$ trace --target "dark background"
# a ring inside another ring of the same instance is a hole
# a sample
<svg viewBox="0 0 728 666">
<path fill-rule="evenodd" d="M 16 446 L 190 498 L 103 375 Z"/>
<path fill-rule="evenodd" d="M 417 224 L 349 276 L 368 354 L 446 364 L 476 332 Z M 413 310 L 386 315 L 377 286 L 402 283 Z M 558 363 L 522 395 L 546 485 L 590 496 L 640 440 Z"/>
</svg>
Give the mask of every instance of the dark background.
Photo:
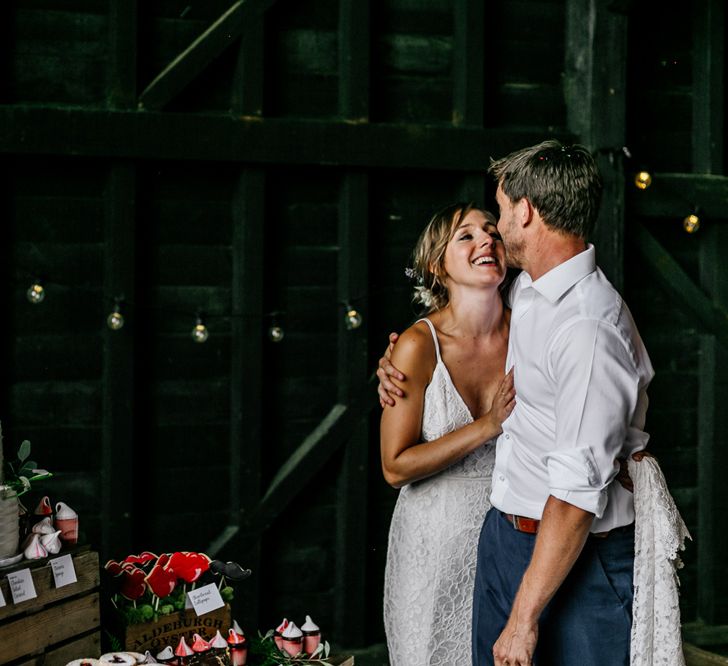
<svg viewBox="0 0 728 666">
<path fill-rule="evenodd" d="M 79 510 L 83 532 L 105 560 L 140 551 L 200 550 L 255 570 L 238 592 L 236 615 L 247 632 L 309 613 L 335 641 L 352 646 L 383 641 L 380 601 L 389 517 L 397 494 L 381 478 L 378 457 L 378 406 L 370 376 L 390 330 L 402 330 L 415 316 L 404 271 L 414 240 L 435 208 L 462 197 L 493 207 L 488 159 L 550 137 L 583 142 L 598 155 L 607 187 L 596 243 L 599 263 L 626 297 L 656 368 L 646 429 L 692 535 L 681 574 L 683 617 L 689 639 L 703 645 L 728 644 L 727 507 L 726 348 L 728 341 L 724 83 L 726 16 L 720 0 L 697 0 L 670 11 L 663 3 L 610 0 L 246 0 L 17 0 L 5 2 L 0 32 L 0 153 L 2 162 L 3 367 L 0 404 L 7 458 L 26 437 L 38 462 L 56 475 L 39 489 Z M 189 335 L 199 313 L 210 330 L 208 342 L 196 345 Z M 111 332 L 104 323 L 119 297 L 125 328 Z M 25 290 L 40 278 L 47 298 L 31 306 Z M 642 167 L 652 172 L 653 185 L 639 192 L 632 177 Z M 363 315 L 363 326 L 348 331 L 343 322 L 349 306 Z M 697 209 L 702 227 L 688 235 L 681 221 Z M 268 338 L 272 325 L 284 329 L 281 343 Z"/>
</svg>

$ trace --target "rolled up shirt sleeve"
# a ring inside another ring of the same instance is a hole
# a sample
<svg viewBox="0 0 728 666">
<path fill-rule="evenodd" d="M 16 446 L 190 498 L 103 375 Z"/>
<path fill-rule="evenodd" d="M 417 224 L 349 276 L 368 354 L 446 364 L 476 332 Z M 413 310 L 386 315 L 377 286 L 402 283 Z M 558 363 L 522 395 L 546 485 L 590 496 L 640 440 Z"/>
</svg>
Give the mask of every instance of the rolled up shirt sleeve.
<svg viewBox="0 0 728 666">
<path fill-rule="evenodd" d="M 632 354 L 615 328 L 604 321 L 583 318 L 572 324 L 556 338 L 547 353 L 549 375 L 555 386 L 556 404 L 555 448 L 544 455 L 544 461 L 548 469 L 549 489 L 551 495 L 601 517 L 607 505 L 607 487 L 618 471 L 616 460 L 623 451 L 629 427 L 639 396 L 639 377 Z"/>
</svg>

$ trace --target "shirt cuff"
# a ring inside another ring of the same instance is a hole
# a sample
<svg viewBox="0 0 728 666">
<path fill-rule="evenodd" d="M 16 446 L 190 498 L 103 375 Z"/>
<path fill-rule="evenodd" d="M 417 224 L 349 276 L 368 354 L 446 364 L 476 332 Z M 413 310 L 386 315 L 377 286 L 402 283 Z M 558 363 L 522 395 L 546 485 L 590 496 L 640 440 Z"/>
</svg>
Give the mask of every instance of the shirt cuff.
<svg viewBox="0 0 728 666">
<path fill-rule="evenodd" d="M 598 491 L 573 491 L 558 489 L 551 489 L 550 494 L 554 497 L 595 515 L 596 518 L 601 518 L 606 508 L 608 499 L 608 494 L 606 489 Z"/>
<path fill-rule="evenodd" d="M 550 494 L 559 499 L 574 505 L 601 518 L 607 504 L 607 491 L 603 484 L 600 472 L 590 447 L 584 446 L 565 450 L 559 450 L 548 453 L 544 458 L 548 470 Z"/>
</svg>

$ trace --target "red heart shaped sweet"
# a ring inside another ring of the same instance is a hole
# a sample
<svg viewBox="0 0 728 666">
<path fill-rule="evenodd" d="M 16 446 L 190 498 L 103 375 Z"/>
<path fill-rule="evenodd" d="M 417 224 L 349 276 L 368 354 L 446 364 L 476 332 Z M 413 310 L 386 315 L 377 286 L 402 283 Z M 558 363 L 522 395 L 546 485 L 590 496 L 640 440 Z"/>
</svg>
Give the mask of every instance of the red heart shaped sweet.
<svg viewBox="0 0 728 666">
<path fill-rule="evenodd" d="M 146 577 L 145 581 L 152 593 L 161 598 L 165 597 L 172 593 L 176 585 L 177 576 L 173 570 L 157 563 Z"/>
<path fill-rule="evenodd" d="M 132 601 L 139 599 L 144 593 L 146 589 L 145 578 L 145 572 L 132 566 L 123 568 L 120 594 L 126 598 Z"/>
<path fill-rule="evenodd" d="M 110 560 L 104 565 L 104 569 L 111 575 L 115 577 L 119 576 L 123 573 L 123 569 L 121 564 L 114 560 Z"/>
</svg>

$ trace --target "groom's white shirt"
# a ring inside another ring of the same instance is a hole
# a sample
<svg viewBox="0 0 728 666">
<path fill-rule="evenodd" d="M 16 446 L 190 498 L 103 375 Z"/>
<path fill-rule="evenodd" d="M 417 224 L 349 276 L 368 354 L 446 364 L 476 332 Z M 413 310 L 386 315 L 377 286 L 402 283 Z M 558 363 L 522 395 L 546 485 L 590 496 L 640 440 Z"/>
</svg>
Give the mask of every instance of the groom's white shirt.
<svg viewBox="0 0 728 666">
<path fill-rule="evenodd" d="M 645 391 L 654 373 L 646 351 L 626 304 L 596 265 L 594 247 L 590 244 L 588 249 L 551 270 L 534 282 L 524 270 L 518 277 L 509 293 L 512 310 L 507 369 L 515 365 L 516 407 L 503 426 L 498 442 L 491 498 L 492 505 L 504 512 L 540 519 L 549 494 L 595 514 L 592 532 L 602 532 L 634 521 L 632 494 L 616 482 L 610 483 L 619 469 L 615 461 L 645 447 L 649 436 L 643 431 L 648 401 Z"/>
</svg>

